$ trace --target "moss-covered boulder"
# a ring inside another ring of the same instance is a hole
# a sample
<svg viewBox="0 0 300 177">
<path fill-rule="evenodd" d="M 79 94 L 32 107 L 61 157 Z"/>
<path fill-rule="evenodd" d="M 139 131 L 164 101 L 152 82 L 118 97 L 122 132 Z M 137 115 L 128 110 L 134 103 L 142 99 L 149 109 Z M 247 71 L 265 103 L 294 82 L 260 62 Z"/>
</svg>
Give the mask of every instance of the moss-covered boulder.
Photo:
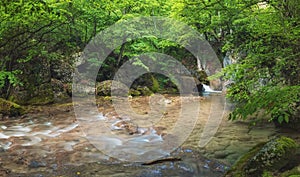
<svg viewBox="0 0 300 177">
<path fill-rule="evenodd" d="M 139 88 L 138 86 L 136 90 L 140 92 L 141 94 L 141 95 L 145 96 L 149 96 L 153 94 L 153 92 L 147 87 L 146 86 L 142 87 L 139 86 Z"/>
<path fill-rule="evenodd" d="M 263 176 L 264 172 L 268 171 L 273 172 L 282 171 L 282 170 L 291 166 L 291 163 L 293 163 L 297 160 L 299 151 L 299 145 L 293 140 L 289 138 L 281 136 L 273 139 L 265 143 L 260 144 L 256 146 L 247 153 L 242 157 L 238 161 L 232 168 L 232 169 L 227 172 L 226 177 L 246 177 L 259 176 Z"/>
<path fill-rule="evenodd" d="M 128 91 L 128 87 L 124 84 L 123 83 L 111 80 L 106 80 L 101 82 L 96 85 L 96 94 L 99 96 L 111 96 L 111 92 L 115 93 L 113 94 L 117 94 L 119 93 L 123 95 L 123 92 L 124 94 L 127 89 Z M 114 81 L 114 86 L 113 84 Z"/>
<path fill-rule="evenodd" d="M 129 90 L 129 95 L 134 96 L 140 96 L 141 94 L 142 93 L 137 90 L 132 88 Z"/>
<path fill-rule="evenodd" d="M 25 113 L 25 109 L 21 106 L 17 104 L 10 101 L 8 101 L 4 99 L 0 98 L 0 114 L 10 116 L 17 116 L 21 115 Z"/>
</svg>

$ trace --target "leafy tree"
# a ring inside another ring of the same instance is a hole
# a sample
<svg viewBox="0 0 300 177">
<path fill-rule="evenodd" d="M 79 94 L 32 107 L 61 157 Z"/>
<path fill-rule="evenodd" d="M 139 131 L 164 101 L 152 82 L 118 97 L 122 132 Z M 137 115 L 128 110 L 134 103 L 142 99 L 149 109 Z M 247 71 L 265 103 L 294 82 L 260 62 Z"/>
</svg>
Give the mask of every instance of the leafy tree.
<svg viewBox="0 0 300 177">
<path fill-rule="evenodd" d="M 238 59 L 237 63 L 225 68 L 219 76 L 224 74 L 226 79 L 234 80 L 235 83 L 228 90 L 227 96 L 235 102 L 237 107 L 229 117 L 233 120 L 239 118 L 246 118 L 250 115 L 263 111 L 266 115 L 271 115 L 270 120 L 275 120 L 279 122 L 287 122 L 299 112 L 299 75 L 300 62 L 299 57 L 299 20 L 300 10 L 298 0 L 284 1 L 280 0 L 258 1 L 207 0 L 201 1 L 188 0 L 184 1 L 176 0 L 172 0 L 173 5 L 171 12 L 172 17 L 182 20 L 191 25 L 204 35 L 205 39 L 209 41 L 217 53 L 221 61 L 227 51 L 233 51 L 234 55 Z"/>
<path fill-rule="evenodd" d="M 300 7 L 295 5 L 297 1 L 269 1 L 263 4 L 250 6 L 250 8 L 244 10 L 233 23 L 234 30 L 232 35 L 228 36 L 226 47 L 236 50 L 236 53 L 246 53 L 245 57 L 239 59 L 237 63 L 225 69 L 226 77 L 235 81 L 235 83 L 228 91 L 228 96 L 237 103 L 237 107 L 231 115 L 230 119 L 246 118 L 250 115 L 263 111 L 266 115 L 271 115 L 270 120 L 278 121 L 279 123 L 292 121 L 299 114 L 300 94 L 300 75 L 299 30 Z"/>
<path fill-rule="evenodd" d="M 0 54 L 1 62 L 0 75 L 2 76 L 0 79 L 0 88 L 4 86 L 4 90 L 7 90 L 6 97 L 10 95 L 11 86 L 15 86 L 21 83 L 21 79 L 16 76 L 26 73 L 30 67 L 26 68 L 25 64 L 33 60 L 37 63 L 42 60 L 43 57 L 48 56 L 51 58 L 56 54 L 52 53 L 59 42 L 56 40 L 51 40 L 51 35 L 56 33 L 58 28 L 66 24 L 66 20 L 64 17 L 65 11 L 59 9 L 65 4 L 61 3 L 54 3 L 48 4 L 43 1 L 33 2 L 35 1 L 4 1 L 6 0 L 0 2 L 0 12 L 1 16 L 0 29 L 0 36 L 1 40 L 0 45 Z M 53 9 L 56 4 L 60 8 Z"/>
</svg>

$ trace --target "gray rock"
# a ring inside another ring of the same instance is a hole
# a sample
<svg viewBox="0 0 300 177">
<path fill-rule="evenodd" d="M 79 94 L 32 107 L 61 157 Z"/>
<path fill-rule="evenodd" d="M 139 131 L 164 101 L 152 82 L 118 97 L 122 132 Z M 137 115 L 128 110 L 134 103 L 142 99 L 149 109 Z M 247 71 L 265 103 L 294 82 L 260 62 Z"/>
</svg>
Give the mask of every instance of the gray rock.
<svg viewBox="0 0 300 177">
<path fill-rule="evenodd" d="M 37 160 L 34 160 L 30 161 L 30 162 L 28 166 L 30 168 L 34 168 L 45 167 L 46 165 L 46 163 L 45 162 L 35 161 Z"/>
</svg>

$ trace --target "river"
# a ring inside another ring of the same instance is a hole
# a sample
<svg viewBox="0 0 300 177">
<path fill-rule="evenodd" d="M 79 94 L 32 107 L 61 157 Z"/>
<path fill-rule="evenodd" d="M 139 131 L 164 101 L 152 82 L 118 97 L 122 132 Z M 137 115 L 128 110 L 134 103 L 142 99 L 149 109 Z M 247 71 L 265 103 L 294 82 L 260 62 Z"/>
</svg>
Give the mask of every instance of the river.
<svg viewBox="0 0 300 177">
<path fill-rule="evenodd" d="M 102 97 L 97 99 L 98 111 L 94 117 L 76 117 L 74 113 L 73 104 L 69 103 L 33 107 L 29 113 L 20 118 L 4 120 L 0 122 L 0 157 L 1 165 L 0 176 L 113 176 L 221 176 L 240 156 L 258 143 L 263 142 L 278 133 L 272 124 L 262 124 L 255 127 L 249 127 L 245 122 L 229 122 L 227 118 L 230 106 L 222 94 L 212 94 L 202 97 L 183 97 L 167 95 L 157 97 L 158 100 L 151 101 L 151 97 L 138 97 L 130 98 L 130 104 L 135 113 L 145 115 L 155 112 L 161 112 L 161 116 L 150 121 L 142 126 L 138 120 L 131 120 L 127 117 L 120 117 L 111 104 L 110 98 Z M 98 122 L 106 126 L 112 135 L 118 138 L 112 138 L 106 135 L 94 142 L 92 137 L 99 134 L 99 128 L 92 126 Z M 179 118 L 182 104 L 186 105 L 185 117 L 189 117 L 196 122 L 191 124 L 180 122 Z M 174 142 L 171 152 L 163 146 L 167 141 L 179 141 L 179 146 Z M 150 158 L 160 154 L 162 161 L 156 161 Z M 183 136 L 187 131 L 183 133 L 183 129 L 192 131 L 187 137 Z M 119 154 L 127 154 L 125 161 L 120 161 L 121 157 L 126 157 Z M 195 114 L 194 110 L 199 110 L 199 115 L 194 119 Z M 151 107 L 159 103 L 164 106 Z M 133 132 L 129 126 L 136 127 Z M 153 155 L 153 146 L 157 154 Z"/>
</svg>

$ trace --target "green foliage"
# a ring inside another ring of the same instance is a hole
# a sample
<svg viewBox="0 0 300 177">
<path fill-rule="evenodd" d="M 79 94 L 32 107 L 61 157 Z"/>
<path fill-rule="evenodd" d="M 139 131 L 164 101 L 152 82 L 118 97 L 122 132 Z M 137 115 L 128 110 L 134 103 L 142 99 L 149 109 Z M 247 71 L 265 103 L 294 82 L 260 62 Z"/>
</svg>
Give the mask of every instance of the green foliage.
<svg viewBox="0 0 300 177">
<path fill-rule="evenodd" d="M 9 83 L 13 86 L 22 85 L 21 81 L 15 76 L 21 72 L 18 70 L 16 70 L 14 71 L 9 72 L 5 71 L 0 71 L 0 90 L 3 86 L 4 87 L 6 79 L 7 80 L 8 80 Z"/>
<path fill-rule="evenodd" d="M 159 91 L 160 87 L 158 80 L 154 77 L 153 76 L 151 77 L 152 81 L 152 85 L 151 90 L 155 93 Z"/>
<path fill-rule="evenodd" d="M 238 59 L 237 63 L 224 69 L 223 74 L 226 73 L 225 78 L 236 82 L 228 90 L 228 97 L 232 99 L 238 106 L 229 117 L 233 120 L 240 118 L 245 119 L 254 114 L 263 111 L 265 117 L 271 116 L 270 120 L 275 120 L 280 123 L 289 121 L 298 108 L 300 103 L 300 79 L 299 26 L 299 11 L 287 4 L 280 4 L 282 1 L 272 1 L 264 7 L 251 5 L 249 9 L 244 9 L 232 23 L 233 33 L 227 36 L 227 40 L 223 49 L 228 50 L 234 50 L 238 53 L 246 53 L 245 57 Z M 296 1 L 288 1 L 292 3 Z"/>
<path fill-rule="evenodd" d="M 262 175 L 262 177 L 273 177 L 272 173 L 268 171 L 264 171 Z"/>
<path fill-rule="evenodd" d="M 229 66 L 213 78 L 225 75 L 224 79 L 234 80 L 234 84 L 228 89 L 228 96 L 238 106 L 230 116 L 230 119 L 246 118 L 259 112 L 263 112 L 265 117 L 271 116 L 270 121 L 289 122 L 300 107 L 300 80 L 300 45 L 299 41 L 300 35 L 299 23 L 300 19 L 300 8 L 298 0 L 283 1 L 279 0 L 265 1 L 256 0 L 252 1 L 212 0 L 195 1 L 191 0 L 128 0 L 124 1 L 118 0 L 107 1 L 103 0 L 84 1 L 80 0 L 45 0 L 41 1 L 21 0 L 2 0 L 0 4 L 0 89 L 8 94 L 4 97 L 9 97 L 11 89 L 17 86 L 23 86 L 26 90 L 36 84 L 40 85 L 52 79 L 51 65 L 59 60 L 73 65 L 71 54 L 83 49 L 88 42 L 100 31 L 115 23 L 121 22 L 137 16 L 163 16 L 175 18 L 190 25 L 203 35 L 207 39 L 221 60 L 226 51 L 233 51 L 237 58 L 237 63 Z M 145 65 L 137 56 L 144 53 L 157 52 L 169 55 L 181 61 L 187 58 L 195 59 L 188 51 L 174 42 L 147 35 L 147 29 L 135 29 L 133 24 L 116 30 L 116 34 L 107 34 L 108 38 L 102 40 L 114 43 L 117 39 L 110 36 L 117 36 L 124 40 L 124 44 L 112 52 L 104 63 L 99 63 L 97 57 L 93 56 L 89 59 L 90 67 L 101 65 L 101 71 L 98 76 L 98 80 L 105 80 L 112 79 L 118 68 L 127 61 L 131 61 L 134 65 L 149 70 L 149 66 Z M 172 78 L 157 77 L 157 82 L 153 82 L 153 91 L 157 91 L 159 87 L 173 87 L 171 83 Z M 181 36 L 180 43 L 187 44 L 191 34 L 187 33 Z M 175 31 L 185 31 L 167 22 L 159 25 L 171 27 Z M 163 70 L 171 67 L 172 63 L 160 63 Z M 155 57 L 148 59 L 155 61 Z M 239 55 L 245 53 L 243 57 Z"/>
<path fill-rule="evenodd" d="M 275 0 L 263 2 L 261 1 L 220 1 L 216 0 L 204 1 L 198 1 L 188 0 L 184 1 L 174 0 L 170 15 L 191 25 L 204 35 L 205 39 L 208 40 L 217 53 L 218 56 L 222 58 L 227 51 L 233 51 L 238 63 L 229 66 L 208 79 L 215 79 L 222 76 L 225 79 L 235 81 L 227 91 L 227 96 L 236 104 L 236 108 L 230 116 L 231 121 L 240 118 L 245 119 L 252 115 L 256 115 L 260 112 L 264 113 L 264 117 L 272 117 L 268 120 L 274 120 L 280 123 L 289 121 L 295 114 L 299 108 L 300 102 L 300 61 L 300 45 L 299 41 L 300 35 L 299 21 L 300 17 L 300 8 L 298 0 L 285 1 Z"/>
</svg>

